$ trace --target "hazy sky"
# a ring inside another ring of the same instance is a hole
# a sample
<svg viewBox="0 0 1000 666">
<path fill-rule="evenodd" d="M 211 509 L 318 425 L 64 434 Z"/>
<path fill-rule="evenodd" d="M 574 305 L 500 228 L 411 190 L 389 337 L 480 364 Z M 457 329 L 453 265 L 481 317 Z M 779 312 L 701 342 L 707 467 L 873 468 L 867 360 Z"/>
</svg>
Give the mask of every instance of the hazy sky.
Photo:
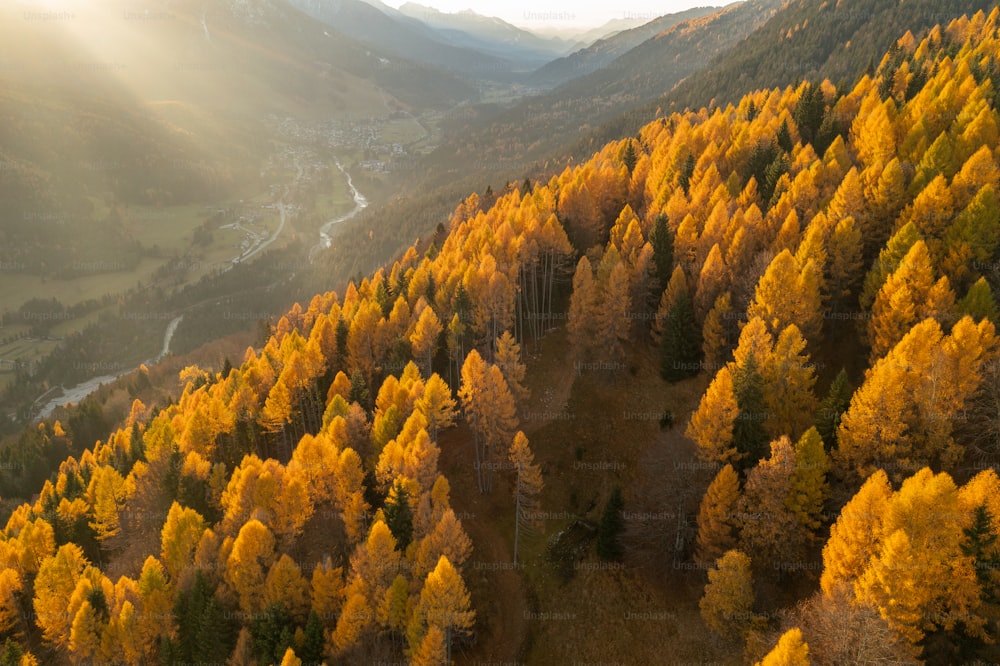
<svg viewBox="0 0 1000 666">
<path fill-rule="evenodd" d="M 733 0 L 526 0 L 412 0 L 419 4 L 434 7 L 444 12 L 454 12 L 470 9 L 482 15 L 496 16 L 510 23 L 530 29 L 551 29 L 589 27 L 600 25 L 612 19 L 637 18 L 648 20 L 666 14 L 697 6 L 717 6 L 727 4 Z M 398 7 L 407 0 L 383 0 L 388 5 Z"/>
</svg>

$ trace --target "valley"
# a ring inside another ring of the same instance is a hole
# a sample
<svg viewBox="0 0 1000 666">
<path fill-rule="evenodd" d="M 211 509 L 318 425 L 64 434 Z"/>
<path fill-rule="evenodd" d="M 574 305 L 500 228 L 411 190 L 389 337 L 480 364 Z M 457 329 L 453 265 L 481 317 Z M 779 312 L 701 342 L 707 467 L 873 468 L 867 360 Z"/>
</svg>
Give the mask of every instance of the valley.
<svg viewBox="0 0 1000 666">
<path fill-rule="evenodd" d="M 235 201 L 223 201 L 205 206 L 163 207 L 144 212 L 130 211 L 146 229 L 133 235 L 138 246 L 156 248 L 156 255 L 140 261 L 132 270 L 118 263 L 76 261 L 74 276 L 61 279 L 34 278 L 9 269 L 0 292 L 0 312 L 4 313 L 0 349 L 0 390 L 12 384 L 19 373 L 33 374 L 62 339 L 102 319 L 105 326 L 111 317 L 117 326 L 139 319 L 171 321 L 170 335 L 185 311 L 203 303 L 183 297 L 172 302 L 173 309 L 137 314 L 121 306 L 85 307 L 92 302 L 108 303 L 124 296 L 141 284 L 139 291 L 157 290 L 165 301 L 204 280 L 214 278 L 240 264 L 249 264 L 270 250 L 289 246 L 289 237 L 302 238 L 306 249 L 300 262 L 288 262 L 286 278 L 332 244 L 336 226 L 367 208 L 369 201 L 355 186 L 339 155 L 352 160 L 354 170 L 367 173 L 369 179 L 386 178 L 388 165 L 411 159 L 409 149 L 426 142 L 431 134 L 417 117 L 399 114 L 367 124 L 337 122 L 305 123 L 288 117 L 269 119 L 275 136 L 282 142 L 280 150 L 266 159 L 261 168 L 261 192 Z M 66 401 L 80 401 L 92 389 L 118 375 L 99 375 L 66 392 Z M 111 358 L 94 358 L 82 363 L 98 368 L 117 368 L 119 376 L 132 368 L 120 367 L 120 350 Z M 25 301 L 50 303 L 41 310 L 24 310 Z M 44 335 L 36 337 L 37 324 L 53 322 Z M 200 225 L 184 227 L 183 219 L 200 219 Z M 51 402 L 37 415 L 44 418 L 52 412 Z M 185 229 L 191 233 L 169 237 Z"/>
<path fill-rule="evenodd" d="M 0 666 L 200 664 L 259 666 L 699 663 L 768 666 L 998 663 L 1000 650 L 1000 5 L 987 1 L 747 0 L 716 8 L 681 2 L 662 16 L 627 6 L 600 26 L 571 25 L 579 6 L 526 9 L 522 21 L 377 0 L 59 0 L 59 13 L 0 0 Z"/>
</svg>

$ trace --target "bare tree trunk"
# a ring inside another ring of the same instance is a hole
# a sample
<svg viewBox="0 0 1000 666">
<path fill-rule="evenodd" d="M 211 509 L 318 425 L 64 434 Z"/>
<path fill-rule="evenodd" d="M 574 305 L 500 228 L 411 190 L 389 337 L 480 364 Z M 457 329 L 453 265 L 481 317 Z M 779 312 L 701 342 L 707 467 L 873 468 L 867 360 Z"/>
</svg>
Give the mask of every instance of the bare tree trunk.
<svg viewBox="0 0 1000 666">
<path fill-rule="evenodd" d="M 518 467 L 516 491 L 515 496 L 515 534 L 513 550 L 513 564 L 517 565 L 519 530 L 521 522 L 520 504 L 521 502 L 521 481 L 520 464 Z"/>
</svg>

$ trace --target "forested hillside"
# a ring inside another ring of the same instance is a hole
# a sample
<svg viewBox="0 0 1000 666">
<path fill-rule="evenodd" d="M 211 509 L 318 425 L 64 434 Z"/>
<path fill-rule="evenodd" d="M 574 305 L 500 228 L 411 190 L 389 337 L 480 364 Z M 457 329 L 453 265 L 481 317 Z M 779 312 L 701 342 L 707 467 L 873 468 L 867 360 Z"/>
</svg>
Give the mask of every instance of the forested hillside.
<svg viewBox="0 0 1000 666">
<path fill-rule="evenodd" d="M 908 663 L 953 664 L 998 661 L 1000 630 L 1000 382 L 995 291 L 1000 283 L 1000 118 L 994 81 L 1000 71 L 1000 8 L 900 38 L 866 76 L 843 89 L 826 80 L 747 94 L 737 105 L 672 114 L 540 183 L 527 182 L 490 197 L 468 196 L 439 234 L 372 275 L 295 307 L 276 323 L 266 345 L 217 370 L 188 367 L 178 401 L 149 407 L 136 400 L 126 421 L 105 440 L 68 457 L 37 497 L 13 510 L 0 540 L 3 663 L 212 662 L 275 664 L 390 662 L 437 664 L 505 657 L 545 663 L 675 654 L 736 663 L 789 664 Z M 591 619 L 638 587 L 661 614 L 600 634 Z M 52 421 L 1 462 L 3 471 L 25 469 L 68 438 L 63 424 Z M 503 615 L 515 593 L 482 570 L 515 572 L 529 590 L 533 610 Z M 648 442 L 633 440 L 639 406 L 672 399 Z M 561 590 L 578 592 L 579 616 L 559 618 Z M 633 411 L 616 412 L 592 398 L 604 385 Z M 574 585 L 577 572 L 599 576 L 600 595 Z M 477 512 L 455 512 L 457 497 L 483 497 Z M 509 510 L 502 519 L 489 511 L 499 496 Z M 696 393 L 692 409 L 684 408 L 683 391 Z M 597 447 L 616 458 L 586 458 Z M 662 378 L 646 382 L 650 363 Z"/>
<path fill-rule="evenodd" d="M 666 90 L 654 100 L 621 117 L 611 120 L 580 145 L 574 154 L 589 155 L 595 145 L 632 133 L 656 115 L 716 104 L 722 106 L 739 101 L 748 91 L 797 84 L 803 81 L 828 79 L 840 86 L 849 86 L 864 73 L 871 74 L 884 53 L 897 38 L 908 30 L 916 34 L 965 14 L 971 15 L 980 10 L 989 11 L 994 4 L 988 0 L 954 0 L 945 4 L 932 0 L 910 0 L 906 2 L 883 2 L 879 0 L 796 0 L 786 3 L 766 24 L 714 59 L 709 65 L 692 74 L 671 90 Z"/>
</svg>

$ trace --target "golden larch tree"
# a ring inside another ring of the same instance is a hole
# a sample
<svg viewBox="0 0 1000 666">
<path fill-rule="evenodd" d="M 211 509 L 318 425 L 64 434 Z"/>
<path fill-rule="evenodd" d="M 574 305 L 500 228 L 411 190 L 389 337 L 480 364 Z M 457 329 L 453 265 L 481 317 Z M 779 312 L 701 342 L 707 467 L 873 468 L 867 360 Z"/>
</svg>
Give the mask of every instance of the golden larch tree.
<svg viewBox="0 0 1000 666">
<path fill-rule="evenodd" d="M 437 349 L 440 336 L 444 327 L 431 306 L 425 306 L 421 312 L 413 331 L 410 335 L 409 340 L 412 346 L 413 356 L 420 364 L 425 376 L 429 376 L 431 372 L 431 363 L 433 356 Z"/>
<path fill-rule="evenodd" d="M 917 323 L 929 317 L 934 317 L 943 322 L 949 321 L 954 312 L 955 298 L 946 276 L 935 282 L 935 273 L 927 246 L 923 241 L 917 241 L 902 259 L 896 271 L 889 275 L 875 298 L 869 329 L 872 362 L 882 357 Z"/>
<path fill-rule="evenodd" d="M 448 663 L 445 637 L 443 632 L 436 626 L 431 626 L 423 638 L 418 648 L 411 657 L 410 662 L 411 666 L 438 666 Z"/>
<path fill-rule="evenodd" d="M 446 664 L 450 661 L 450 644 L 456 634 L 467 634 L 473 628 L 476 613 L 471 608 L 470 595 L 462 578 L 446 557 L 442 556 L 433 571 L 428 574 L 420 594 L 408 632 L 411 648 L 418 649 L 430 627 L 436 627 L 445 635 L 446 655 Z"/>
<path fill-rule="evenodd" d="M 735 547 L 738 526 L 734 516 L 740 496 L 740 489 L 738 476 L 732 465 L 728 464 L 721 468 L 709 486 L 701 502 L 698 516 L 697 561 L 706 564 L 715 562 L 721 555 Z"/>
<path fill-rule="evenodd" d="M 717 560 L 716 566 L 708 571 L 708 581 L 699 604 L 701 616 L 710 629 L 719 634 L 726 636 L 742 634 L 750 625 L 755 597 L 753 589 L 750 557 L 737 550 L 730 550 Z"/>
<path fill-rule="evenodd" d="M 11 568 L 0 569 L 0 632 L 6 634 L 14 632 L 20 624 L 20 598 L 24 590 L 24 582 L 19 572 Z"/>
<path fill-rule="evenodd" d="M 788 507 L 792 491 L 792 481 L 796 465 L 794 446 L 785 435 L 770 443 L 770 456 L 749 470 L 737 510 L 739 521 L 741 550 L 748 553 L 757 565 L 764 569 L 783 571 L 787 563 L 802 556 L 810 534 L 797 520 L 795 515 Z"/>
<path fill-rule="evenodd" d="M 817 345 L 822 328 L 823 314 L 820 288 L 821 272 L 811 258 L 802 266 L 789 251 L 782 251 L 772 261 L 758 283 L 754 298 L 747 311 L 748 318 L 759 317 L 767 324 L 770 331 L 776 335 L 790 324 L 795 324 L 809 343 Z"/>
<path fill-rule="evenodd" d="M 702 334 L 703 342 L 702 346 L 704 367 L 711 370 L 722 367 L 732 352 L 731 338 L 730 333 L 734 316 L 730 291 L 724 291 L 716 300 L 713 306 L 705 318 Z"/>
<path fill-rule="evenodd" d="M 374 615 L 363 594 L 353 593 L 348 595 L 338 619 L 336 626 L 331 635 L 331 641 L 337 653 L 343 653 L 358 644 L 368 627 L 373 623 Z"/>
<path fill-rule="evenodd" d="M 298 623 L 304 623 L 310 607 L 309 585 L 297 564 L 284 552 L 271 566 L 264 583 L 264 601 L 265 607 L 272 604 L 281 603 Z"/>
<path fill-rule="evenodd" d="M 453 566 L 460 569 L 472 553 L 472 543 L 452 509 L 448 507 L 443 509 L 440 516 L 430 531 L 419 543 L 417 547 L 412 569 L 414 577 L 425 577 L 436 565 L 441 556 L 445 556 Z"/>
<path fill-rule="evenodd" d="M 521 527 L 529 528 L 536 522 L 532 515 L 537 507 L 537 497 L 542 490 L 543 484 L 541 469 L 534 462 L 534 456 L 529 446 L 527 437 L 519 430 L 514 437 L 508 453 L 508 457 L 514 466 L 516 475 L 514 492 L 515 500 L 515 531 L 513 555 L 515 565 L 517 564 L 518 548 L 518 543 Z"/>
<path fill-rule="evenodd" d="M 289 646 L 286 650 L 280 663 L 280 666 L 302 666 L 302 660 L 297 657 L 293 648 Z"/>
<path fill-rule="evenodd" d="M 893 492 L 886 473 L 878 469 L 864 483 L 860 489 L 844 507 L 831 529 L 830 536 L 823 550 L 824 569 L 820 581 L 823 592 L 831 596 L 840 584 L 846 583 L 851 584 L 862 576 L 872 554 L 876 552 L 882 540 L 883 534 L 882 517 L 887 509 Z"/>
<path fill-rule="evenodd" d="M 415 409 L 423 415 L 427 423 L 427 429 L 432 441 L 437 441 L 438 432 L 453 425 L 457 414 L 456 403 L 446 382 L 434 372 L 425 384 L 422 395 L 415 404 Z"/>
<path fill-rule="evenodd" d="M 962 552 L 963 530 L 970 518 L 959 502 L 959 490 L 947 473 L 935 474 L 926 467 L 906 480 L 890 500 L 887 509 L 882 515 L 883 540 L 855 587 L 858 599 L 876 606 L 893 627 L 916 645 L 928 631 L 954 629 L 957 621 L 962 620 L 964 631 L 973 636 L 983 636 L 983 621 L 977 613 L 981 598 L 972 560 Z"/>
<path fill-rule="evenodd" d="M 364 497 L 364 473 L 360 457 L 352 448 L 346 448 L 341 452 L 337 465 L 335 476 L 334 501 L 339 511 L 347 533 L 349 544 L 357 544 L 364 535 L 369 507 Z"/>
<path fill-rule="evenodd" d="M 226 562 L 225 579 L 232 587 L 237 596 L 240 607 L 244 612 L 255 613 L 263 609 L 266 571 L 269 569 L 274 558 L 275 539 L 272 533 L 264 524 L 255 519 L 249 519 L 239 531 Z"/>
<path fill-rule="evenodd" d="M 55 555 L 44 560 L 34 581 L 34 609 L 37 616 L 36 623 L 42 631 L 45 641 L 60 649 L 67 649 L 69 645 L 72 618 L 67 617 L 66 605 L 85 567 L 89 565 L 81 548 L 72 542 L 63 545 L 56 551 Z"/>
<path fill-rule="evenodd" d="M 780 638 L 774 649 L 765 656 L 756 666 L 810 666 L 809 649 L 803 638 L 801 630 L 796 627 L 785 632 Z"/>
<path fill-rule="evenodd" d="M 800 525 L 808 531 L 811 539 L 817 529 L 821 526 L 824 506 L 830 492 L 827 476 L 830 469 L 830 462 L 821 437 L 815 427 L 811 427 L 798 440 L 795 445 L 795 466 L 791 480 L 791 491 L 786 499 L 786 506 L 796 517 Z"/>
<path fill-rule="evenodd" d="M 526 374 L 526 367 L 522 360 L 521 348 L 509 331 L 505 331 L 495 342 L 496 354 L 496 364 L 500 369 L 516 403 L 521 403 L 529 397 L 529 391 L 523 384 Z"/>
<path fill-rule="evenodd" d="M 323 561 L 317 564 L 313 570 L 310 594 L 312 611 L 316 612 L 325 626 L 332 627 L 337 614 L 344 600 L 344 590 L 343 571 L 342 567 L 333 567 L 331 558 L 327 556 Z"/>
<path fill-rule="evenodd" d="M 718 372 L 702 398 L 698 408 L 691 417 L 685 435 L 694 441 L 698 448 L 698 455 L 705 461 L 725 464 L 738 461 L 739 455 L 733 443 L 733 429 L 739 410 L 733 387 L 733 379 L 728 367 L 724 367 Z"/>
<path fill-rule="evenodd" d="M 182 572 L 193 564 L 194 553 L 201 539 L 206 527 L 203 517 L 196 510 L 181 506 L 175 500 L 172 504 L 161 532 L 161 550 L 160 557 L 167 571 L 173 580 L 178 580 Z"/>
</svg>

